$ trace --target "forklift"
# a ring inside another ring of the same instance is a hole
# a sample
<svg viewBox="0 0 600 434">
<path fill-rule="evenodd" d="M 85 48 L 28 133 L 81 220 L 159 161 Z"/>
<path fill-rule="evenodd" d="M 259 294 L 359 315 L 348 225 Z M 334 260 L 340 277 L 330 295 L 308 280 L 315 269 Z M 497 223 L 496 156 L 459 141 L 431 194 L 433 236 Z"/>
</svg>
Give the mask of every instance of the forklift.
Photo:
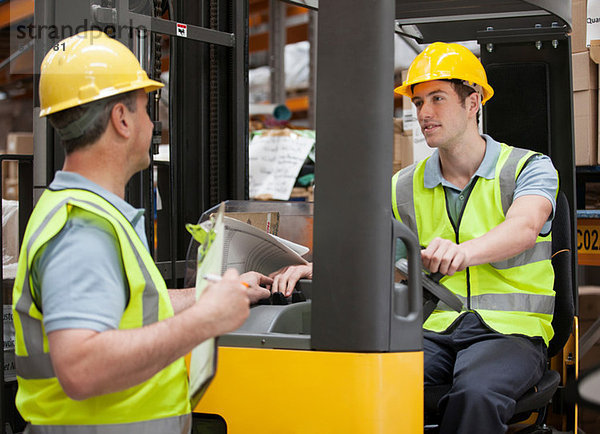
<svg viewBox="0 0 600 434">
<path fill-rule="evenodd" d="M 393 98 L 393 35 L 394 31 L 422 43 L 477 40 L 495 97 L 484 109 L 483 130 L 499 141 L 549 154 L 560 173 L 561 187 L 571 207 L 571 234 L 575 229 L 574 172 L 570 53 L 570 2 L 502 1 L 497 2 L 457 1 L 335 1 L 318 2 L 317 118 L 317 154 L 313 244 L 314 269 L 308 305 L 262 306 L 252 309 L 250 318 L 241 329 L 219 339 L 218 375 L 195 410 L 196 419 L 212 418 L 215 432 L 240 433 L 338 433 L 410 433 L 423 431 L 422 288 L 418 278 L 420 266 L 418 247 L 413 235 L 391 221 L 390 188 Z M 410 276 L 407 287 L 393 282 L 394 245 L 397 237 L 407 244 Z M 569 414 L 569 429 L 576 430 L 576 416 Z M 577 255 L 570 256 L 574 270 Z M 574 289 L 576 276 L 571 275 Z"/>
<path fill-rule="evenodd" d="M 391 202 L 394 32 L 423 44 L 439 41 L 477 41 L 490 83 L 497 93 L 483 111 L 483 130 L 497 140 L 548 154 L 557 168 L 570 211 L 570 233 L 575 234 L 575 185 L 570 32 L 571 0 L 499 0 L 491 3 L 473 0 L 343 0 L 285 0 L 318 11 L 317 105 L 317 154 L 315 206 L 248 202 L 248 2 L 244 0 L 176 1 L 111 0 L 48 0 L 35 3 L 34 23 L 74 28 L 85 20 L 113 35 L 133 49 L 152 79 L 160 75 L 160 34 L 169 36 L 169 162 L 155 161 L 131 181 L 125 198 L 135 206 L 147 208 L 147 234 L 158 266 L 171 289 L 184 286 L 189 239 L 185 226 L 224 200 L 230 211 L 276 209 L 291 222 L 299 215 L 315 223 L 312 238 L 314 270 L 312 282 L 302 281 L 298 287 L 307 300 L 289 304 L 254 307 L 247 322 L 239 330 L 219 338 L 217 375 L 193 412 L 194 433 L 423 433 L 424 406 L 422 325 L 425 294 L 431 292 L 422 280 L 418 240 L 407 228 L 392 219 Z M 34 99 L 33 193 L 38 198 L 62 164 L 62 154 L 53 128 L 36 114 L 40 100 Z M 408 283 L 394 283 L 395 240 L 399 239 L 408 246 Z M 34 42 L 34 67 L 37 72 L 44 54 L 59 40 L 46 33 Z M 562 429 L 577 430 L 576 410 L 566 405 L 560 407 Z M 159 95 L 150 95 L 151 114 L 156 123 L 155 144 L 160 144 Z M 571 269 L 577 269 L 575 240 L 571 237 Z M 571 274 L 575 308 L 577 314 L 576 273 Z M 153 197 L 157 187 L 163 203 L 159 210 Z M 441 290 L 437 298 L 452 297 Z"/>
</svg>

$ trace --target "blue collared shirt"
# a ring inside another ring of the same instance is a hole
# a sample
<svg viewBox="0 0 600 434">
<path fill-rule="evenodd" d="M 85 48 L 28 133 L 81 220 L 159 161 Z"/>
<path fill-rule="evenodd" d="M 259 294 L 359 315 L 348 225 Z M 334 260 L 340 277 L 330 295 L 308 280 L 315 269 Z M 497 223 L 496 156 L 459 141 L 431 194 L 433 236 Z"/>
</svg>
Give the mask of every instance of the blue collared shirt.
<svg viewBox="0 0 600 434">
<path fill-rule="evenodd" d="M 486 149 L 484 157 L 480 165 L 468 183 L 462 190 L 445 179 L 442 174 L 437 148 L 425 164 L 424 175 L 424 187 L 429 188 L 434 188 L 440 184 L 444 187 L 447 199 L 447 205 L 450 217 L 455 224 L 460 214 L 477 178 L 494 179 L 496 166 L 501 150 L 501 144 L 485 134 L 481 136 L 486 140 Z M 545 197 L 551 202 L 553 211 L 542 229 L 542 233 L 547 233 L 550 229 L 555 207 L 555 199 L 558 186 L 558 179 L 556 171 L 549 157 L 541 154 L 533 158 L 525 167 L 517 179 L 512 201 L 523 195 L 539 195 Z"/>
<path fill-rule="evenodd" d="M 59 234 L 50 241 L 34 260 L 32 271 L 32 277 L 34 288 L 39 297 L 41 292 L 42 307 L 44 315 L 44 326 L 47 333 L 57 330 L 81 328 L 94 330 L 100 332 L 118 327 L 127 302 L 128 287 L 116 236 L 110 228 L 100 227 L 84 216 L 69 219 Z M 114 205 L 130 222 L 146 247 L 148 246 L 144 227 L 144 210 L 135 208 L 119 197 L 80 175 L 72 172 L 58 171 L 49 187 L 53 190 L 72 188 L 88 190 L 100 195 Z"/>
</svg>

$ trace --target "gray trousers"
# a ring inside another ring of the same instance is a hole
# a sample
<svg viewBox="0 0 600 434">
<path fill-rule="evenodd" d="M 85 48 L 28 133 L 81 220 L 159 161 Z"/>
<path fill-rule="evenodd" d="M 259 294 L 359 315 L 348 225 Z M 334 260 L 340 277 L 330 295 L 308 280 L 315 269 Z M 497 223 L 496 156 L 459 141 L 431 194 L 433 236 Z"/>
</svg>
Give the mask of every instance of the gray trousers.
<svg viewBox="0 0 600 434">
<path fill-rule="evenodd" d="M 452 384 L 452 389 L 438 402 L 441 416 L 440 434 L 460 433 L 497 434 L 506 432 L 508 422 L 514 414 L 516 400 L 536 384 L 541 379 L 546 368 L 546 347 L 542 339 L 500 334 L 489 329 L 475 313 L 470 312 L 461 317 L 449 332 L 439 333 L 424 331 L 424 385 Z"/>
</svg>

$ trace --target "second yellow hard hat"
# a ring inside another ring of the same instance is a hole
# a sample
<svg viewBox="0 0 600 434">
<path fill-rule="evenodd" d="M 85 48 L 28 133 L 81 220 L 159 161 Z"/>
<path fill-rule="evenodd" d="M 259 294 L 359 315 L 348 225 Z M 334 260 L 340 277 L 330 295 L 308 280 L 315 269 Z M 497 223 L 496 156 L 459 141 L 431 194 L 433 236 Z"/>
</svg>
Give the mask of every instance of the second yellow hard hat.
<svg viewBox="0 0 600 434">
<path fill-rule="evenodd" d="M 406 79 L 400 86 L 395 89 L 396 93 L 412 98 L 412 86 L 424 82 L 445 79 L 457 79 L 462 80 L 468 85 L 479 85 L 482 90 L 482 104 L 486 103 L 494 94 L 492 87 L 488 84 L 486 72 L 481 63 L 473 53 L 461 44 L 436 42 L 430 45 L 415 58 L 409 68 Z"/>
</svg>

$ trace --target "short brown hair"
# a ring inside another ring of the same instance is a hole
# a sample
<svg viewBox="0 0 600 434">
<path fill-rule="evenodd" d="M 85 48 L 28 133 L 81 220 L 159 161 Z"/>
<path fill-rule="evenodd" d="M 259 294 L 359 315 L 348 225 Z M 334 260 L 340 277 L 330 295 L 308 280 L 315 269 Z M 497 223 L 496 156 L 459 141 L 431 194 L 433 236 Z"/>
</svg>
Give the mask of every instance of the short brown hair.
<svg viewBox="0 0 600 434">
<path fill-rule="evenodd" d="M 118 103 L 123 103 L 131 113 L 136 111 L 136 90 L 124 93 L 94 101 L 49 115 L 49 121 L 55 129 L 60 130 L 66 127 L 79 119 L 90 110 L 97 110 L 100 112 L 81 136 L 61 141 L 67 155 L 76 150 L 81 149 L 96 142 L 106 130 L 112 109 Z"/>
<path fill-rule="evenodd" d="M 462 107 L 465 107 L 465 102 L 468 96 L 469 96 L 473 93 L 477 92 L 477 90 L 463 83 L 463 80 L 457 79 L 449 79 L 444 81 L 450 82 L 458 97 L 461 102 Z M 477 124 L 479 124 L 480 110 L 479 108 L 476 115 Z"/>
</svg>

